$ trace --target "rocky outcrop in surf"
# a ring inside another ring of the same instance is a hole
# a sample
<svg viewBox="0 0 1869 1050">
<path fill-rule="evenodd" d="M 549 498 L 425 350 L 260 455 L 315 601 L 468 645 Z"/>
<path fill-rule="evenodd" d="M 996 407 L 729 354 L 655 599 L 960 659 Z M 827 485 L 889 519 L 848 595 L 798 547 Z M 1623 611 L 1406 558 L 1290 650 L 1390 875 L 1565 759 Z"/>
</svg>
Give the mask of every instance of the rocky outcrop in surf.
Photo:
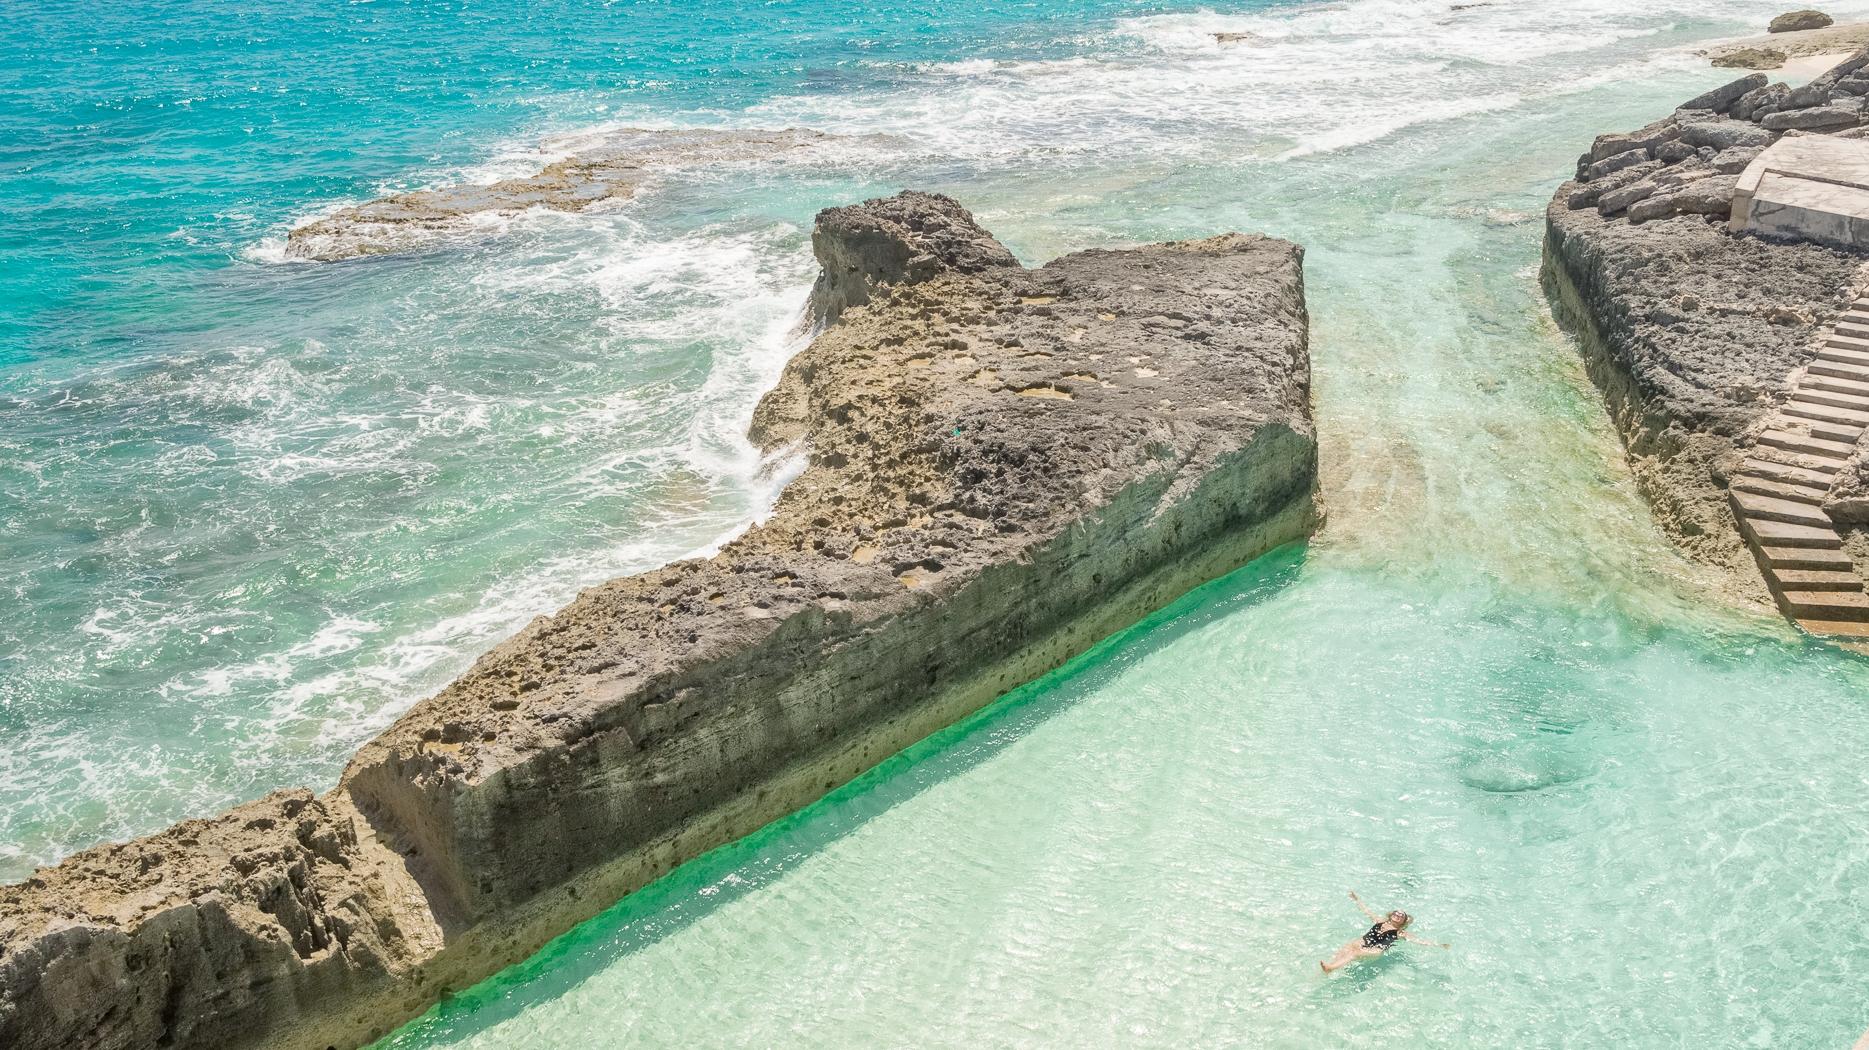
<svg viewBox="0 0 1869 1050">
<path fill-rule="evenodd" d="M 331 793 L 287 792 L 132 843 L 92 850 L 0 892 L 0 1045 L 23 1050 L 77 1047 L 323 1048 L 360 1046 L 452 990 L 491 974 L 674 866 L 800 806 L 1206 581 L 1314 528 L 1316 468 L 1300 248 L 1245 235 L 1071 255 L 1032 270 L 1019 265 L 951 199 L 911 193 L 825 214 L 816 243 L 835 316 L 757 409 L 762 443 L 808 450 L 810 465 L 784 491 L 770 519 L 711 556 L 612 581 L 533 623 L 361 750 Z"/>
<path fill-rule="evenodd" d="M 1782 14 L 1772 19 L 1768 27 L 1768 33 L 1775 34 L 1823 29 L 1834 25 L 1834 19 L 1822 12 L 1812 9 L 1802 9 Z"/>
<path fill-rule="evenodd" d="M 1765 34 L 1727 41 L 1702 51 L 1715 66 L 1758 69 L 1775 69 L 1784 66 L 1787 60 L 1848 53 L 1869 44 L 1869 21 L 1843 24 L 1819 24 L 1805 17 L 1789 24 L 1804 24 L 1806 28 L 1770 30 Z M 1792 15 L 1808 15 L 1816 12 L 1793 12 Z"/>
<path fill-rule="evenodd" d="M 1692 555 L 1732 570 L 1734 581 L 1748 593 L 1761 593 L 1758 574 L 1736 528 L 1725 494 L 1732 472 L 1753 448 L 1761 422 L 1790 391 L 1792 374 L 1815 357 L 1822 328 L 1846 306 L 1860 257 L 1815 244 L 1774 242 L 1726 229 L 1738 173 L 1776 139 L 1798 127 L 1819 127 L 1853 137 L 1861 134 L 1863 96 L 1869 93 L 1868 50 L 1796 90 L 1755 75 L 1707 92 L 1643 129 L 1599 137 L 1548 207 L 1543 280 L 1558 321 L 1577 336 L 1586 364 L 1624 439 L 1637 482 L 1665 529 Z"/>
<path fill-rule="evenodd" d="M 553 162 L 534 175 L 481 184 L 464 184 L 392 195 L 345 208 L 292 229 L 286 238 L 286 258 L 324 262 L 420 249 L 443 237 L 470 232 L 478 221 L 537 208 L 560 212 L 577 212 L 606 201 L 629 199 L 651 180 L 672 170 L 766 158 L 821 146 L 834 137 L 810 130 L 657 130 L 625 129 L 609 134 L 601 144 L 583 146 L 572 156 Z"/>
</svg>

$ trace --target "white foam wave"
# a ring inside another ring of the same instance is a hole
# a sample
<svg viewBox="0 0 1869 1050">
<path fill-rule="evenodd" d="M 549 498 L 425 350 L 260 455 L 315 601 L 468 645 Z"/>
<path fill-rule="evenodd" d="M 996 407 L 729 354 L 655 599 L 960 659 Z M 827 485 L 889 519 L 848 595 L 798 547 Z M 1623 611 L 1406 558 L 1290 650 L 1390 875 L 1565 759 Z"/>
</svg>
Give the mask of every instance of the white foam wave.
<svg viewBox="0 0 1869 1050">
<path fill-rule="evenodd" d="M 414 441 L 488 431 L 503 415 L 537 420 L 536 433 L 556 446 L 587 443 L 616 450 L 598 455 L 557 486 L 573 501 L 656 478 L 642 496 L 652 510 L 628 534 L 501 575 L 465 606 L 397 618 L 414 626 L 385 631 L 349 660 L 329 661 L 330 647 L 310 644 L 198 675 L 178 688 L 212 697 L 265 681 L 281 689 L 252 735 L 254 755 L 287 752 L 308 735 L 355 743 L 378 731 L 411 703 L 442 685 L 479 652 L 539 614 L 561 607 L 581 588 L 684 557 L 708 555 L 767 513 L 779 492 L 802 465 L 800 457 L 764 458 L 745 436 L 753 406 L 798 346 L 794 332 L 813 269 L 802 231 L 786 223 L 709 227 L 669 238 L 630 218 L 582 227 L 575 251 L 495 260 L 473 274 L 472 283 L 482 297 L 523 302 L 553 302 L 561 297 L 595 295 L 605 304 L 609 330 L 601 340 L 621 354 L 669 343 L 691 348 L 702 333 L 715 356 L 706 378 L 693 393 L 655 403 L 633 388 L 549 398 L 461 398 L 451 392 L 417 402 L 413 426 L 349 426 L 349 437 L 322 443 L 319 456 L 283 453 L 254 457 L 277 480 L 383 465 Z M 667 444 L 616 447 L 614 432 L 660 412 L 676 425 Z M 335 622 L 313 641 L 353 637 L 357 624 Z M 293 424 L 271 419 L 275 437 Z"/>
<path fill-rule="evenodd" d="M 848 134 L 885 133 L 911 138 L 929 153 L 985 165 L 1081 158 L 1102 165 L 1123 154 L 1167 162 L 1212 155 L 1289 160 L 1363 146 L 1415 126 L 1509 108 L 1581 89 L 1573 54 L 1596 50 L 1613 71 L 1656 60 L 1685 62 L 1684 52 L 1642 42 L 1663 39 L 1683 25 L 1756 22 L 1760 7 L 1749 0 L 1585 0 L 1566 4 L 1488 4 L 1461 11 L 1417 0 L 1354 0 L 1243 13 L 1193 12 L 1123 18 L 1071 57 L 1028 61 L 974 59 L 910 66 L 912 83 L 838 95 L 832 103 L 810 94 L 776 98 L 750 108 L 745 118 L 761 124 L 802 123 Z M 1617 74 L 1607 70 L 1594 76 L 1598 85 Z"/>
</svg>

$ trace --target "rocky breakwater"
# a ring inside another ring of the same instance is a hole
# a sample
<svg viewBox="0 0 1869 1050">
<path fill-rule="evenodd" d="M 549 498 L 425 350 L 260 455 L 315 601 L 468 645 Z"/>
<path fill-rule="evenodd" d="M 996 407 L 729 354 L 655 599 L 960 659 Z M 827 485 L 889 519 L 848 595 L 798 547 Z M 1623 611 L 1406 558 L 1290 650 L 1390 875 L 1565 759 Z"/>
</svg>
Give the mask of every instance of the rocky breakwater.
<svg viewBox="0 0 1869 1050">
<path fill-rule="evenodd" d="M 769 447 L 806 449 L 810 465 L 783 493 L 771 518 L 716 554 L 591 588 L 558 614 L 537 620 L 361 750 L 331 793 L 287 792 L 140 841 L 89 851 L 0 892 L 0 1046 L 21 1050 L 79 1047 L 350 1047 L 369 1041 L 447 992 L 488 975 L 678 864 L 800 806 L 1208 580 L 1314 528 L 1317 518 L 1301 251 L 1290 243 L 1244 235 L 1073 255 L 1027 270 L 950 199 L 914 193 L 823 213 L 813 241 L 825 269 L 812 303 L 820 333 L 757 410 L 757 437 Z"/>
<path fill-rule="evenodd" d="M 1754 75 L 1696 97 L 1669 115 L 1634 132 L 1599 136 L 1549 206 L 1542 278 L 1558 321 L 1576 335 L 1591 375 L 1621 432 L 1638 484 L 1667 531 L 1692 555 L 1732 570 L 1734 583 L 1754 597 L 1765 591 L 1728 506 L 1727 489 L 1734 473 L 1748 458 L 1798 463 L 1795 452 L 1764 444 L 1767 418 L 1786 400 L 1801 369 L 1816 357 L 1824 327 L 1848 305 L 1860 257 L 1815 244 L 1776 242 L 1728 231 L 1737 175 L 1784 134 L 1864 135 L 1864 96 L 1869 94 L 1869 51 L 1863 51 L 1798 89 Z"/>
</svg>

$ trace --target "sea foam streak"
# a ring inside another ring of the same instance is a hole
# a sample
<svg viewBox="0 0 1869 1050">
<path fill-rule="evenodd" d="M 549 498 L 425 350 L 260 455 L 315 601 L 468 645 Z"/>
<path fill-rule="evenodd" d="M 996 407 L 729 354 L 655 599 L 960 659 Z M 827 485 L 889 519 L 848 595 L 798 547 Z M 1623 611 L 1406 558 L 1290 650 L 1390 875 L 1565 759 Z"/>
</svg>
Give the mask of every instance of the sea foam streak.
<svg viewBox="0 0 1869 1050">
<path fill-rule="evenodd" d="M 80 437 L 59 447 L 37 443 L 35 470 L 52 482 L 21 492 L 16 518 L 58 517 L 57 487 L 90 473 L 108 495 L 90 508 L 109 540 L 93 552 L 100 601 L 83 609 L 23 603 L 27 631 L 0 683 L 0 711 L 17 717 L 0 761 L 0 874 L 12 877 L 105 837 L 121 838 L 288 783 L 325 783 L 355 746 L 461 670 L 478 652 L 592 584 L 710 549 L 765 513 L 794 463 L 766 460 L 744 435 L 753 404 L 793 351 L 797 320 L 813 270 L 803 231 L 789 222 L 735 220 L 691 227 L 616 214 L 549 228 L 523 222 L 503 252 L 433 257 L 409 268 L 362 266 L 336 278 L 379 291 L 338 297 L 305 319 L 323 337 L 181 350 L 23 397 L 6 429 L 62 428 Z M 108 691 L 118 717 L 94 726 L 36 709 L 47 685 L 61 679 Z M 142 466 L 138 485 L 108 487 L 109 449 L 143 441 L 168 449 Z M 30 564 L 0 557 L 0 586 L 27 589 Z M 231 752 L 197 747 L 201 735 L 239 742 Z"/>
</svg>

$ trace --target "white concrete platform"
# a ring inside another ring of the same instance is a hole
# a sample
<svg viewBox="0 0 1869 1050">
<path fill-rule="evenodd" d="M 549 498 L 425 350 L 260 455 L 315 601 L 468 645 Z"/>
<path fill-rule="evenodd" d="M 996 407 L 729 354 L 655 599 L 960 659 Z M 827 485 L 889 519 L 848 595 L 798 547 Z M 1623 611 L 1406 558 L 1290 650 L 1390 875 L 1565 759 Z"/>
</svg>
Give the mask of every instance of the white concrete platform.
<svg viewBox="0 0 1869 1050">
<path fill-rule="evenodd" d="M 1782 138 L 1751 163 L 1739 177 L 1729 224 L 1733 231 L 1819 242 L 1847 248 L 1869 249 L 1869 140 L 1818 135 L 1795 135 Z"/>
</svg>

